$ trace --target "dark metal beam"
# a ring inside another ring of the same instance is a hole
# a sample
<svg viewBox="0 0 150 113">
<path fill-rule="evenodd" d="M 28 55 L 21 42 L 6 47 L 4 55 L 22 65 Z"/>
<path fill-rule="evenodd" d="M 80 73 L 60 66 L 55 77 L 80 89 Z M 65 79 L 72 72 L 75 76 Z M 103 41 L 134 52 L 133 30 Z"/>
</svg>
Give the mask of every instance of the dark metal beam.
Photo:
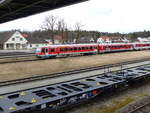
<svg viewBox="0 0 150 113">
<path fill-rule="evenodd" d="M 80 2 L 89 1 L 87 0 L 0 0 L 0 23 L 2 23 L 17 19 L 33 15 L 39 13 L 44 12 L 50 10 L 51 10 L 62 7 L 69 5 L 75 4 Z"/>
</svg>

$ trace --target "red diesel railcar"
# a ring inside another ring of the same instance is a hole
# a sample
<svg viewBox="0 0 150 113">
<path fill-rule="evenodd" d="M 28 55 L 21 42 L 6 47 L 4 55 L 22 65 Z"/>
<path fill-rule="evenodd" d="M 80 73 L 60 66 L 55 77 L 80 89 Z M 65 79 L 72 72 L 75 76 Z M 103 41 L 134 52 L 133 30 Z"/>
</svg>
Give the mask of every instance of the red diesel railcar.
<svg viewBox="0 0 150 113">
<path fill-rule="evenodd" d="M 72 44 L 70 45 L 53 45 L 51 46 L 38 48 L 36 51 L 36 55 L 37 57 L 46 58 L 59 56 L 78 55 L 92 54 L 96 54 L 98 51 L 98 45 L 96 44 Z"/>
<path fill-rule="evenodd" d="M 47 47 L 43 47 L 36 49 L 36 56 L 42 58 L 50 58 L 58 56 L 67 56 L 80 55 L 95 54 L 100 53 L 113 52 L 122 51 L 137 50 L 150 49 L 150 43 L 108 43 L 104 44 L 79 44 L 57 45 L 51 45 Z"/>
</svg>

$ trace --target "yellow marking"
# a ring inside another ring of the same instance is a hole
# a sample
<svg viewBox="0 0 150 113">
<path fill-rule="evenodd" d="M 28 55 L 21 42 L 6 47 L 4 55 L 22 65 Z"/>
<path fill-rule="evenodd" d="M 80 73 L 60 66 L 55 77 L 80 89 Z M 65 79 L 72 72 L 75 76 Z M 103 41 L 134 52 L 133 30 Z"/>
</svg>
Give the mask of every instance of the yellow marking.
<svg viewBox="0 0 150 113">
<path fill-rule="evenodd" d="M 113 67 L 112 66 L 111 71 L 115 71 L 119 70 L 118 67 Z"/>
<path fill-rule="evenodd" d="M 20 92 L 20 96 L 25 96 L 26 95 L 25 92 Z"/>
<path fill-rule="evenodd" d="M 115 88 L 119 87 L 117 86 L 119 85 L 115 85 Z"/>
<path fill-rule="evenodd" d="M 101 85 L 98 81 L 96 84 L 97 86 Z"/>
<path fill-rule="evenodd" d="M 34 98 L 32 98 L 31 102 L 34 103 L 36 103 L 38 101 Z"/>
<path fill-rule="evenodd" d="M 52 107 L 53 105 L 54 104 L 50 104 L 49 107 Z"/>
<path fill-rule="evenodd" d="M 15 110 L 15 108 L 11 106 L 7 109 L 11 110 Z"/>
<path fill-rule="evenodd" d="M 0 96 L 0 99 L 3 99 L 3 96 Z"/>
</svg>

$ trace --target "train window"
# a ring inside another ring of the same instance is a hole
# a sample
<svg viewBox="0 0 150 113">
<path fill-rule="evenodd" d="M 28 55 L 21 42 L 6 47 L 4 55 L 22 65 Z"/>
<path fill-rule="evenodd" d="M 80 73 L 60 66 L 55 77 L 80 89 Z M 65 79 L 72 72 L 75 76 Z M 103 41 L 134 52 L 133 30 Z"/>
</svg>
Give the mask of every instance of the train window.
<svg viewBox="0 0 150 113">
<path fill-rule="evenodd" d="M 68 48 L 65 48 L 65 51 L 68 51 Z"/>
<path fill-rule="evenodd" d="M 83 48 L 82 46 L 82 50 L 85 50 L 84 46 Z"/>
<path fill-rule="evenodd" d="M 60 51 L 63 51 L 63 48 L 60 48 Z"/>
<path fill-rule="evenodd" d="M 90 47 L 91 51 L 93 48 L 91 45 Z"/>
<path fill-rule="evenodd" d="M 74 49 L 70 48 L 70 52 L 71 51 Z"/>
<path fill-rule="evenodd" d="M 53 48 L 51 48 L 51 52 L 54 52 L 56 50 Z"/>
<path fill-rule="evenodd" d="M 46 47 L 45 52 L 48 53 L 48 48 L 47 49 Z"/>
<path fill-rule="evenodd" d="M 88 50 L 88 47 L 86 47 L 86 50 Z"/>
<path fill-rule="evenodd" d="M 74 47 L 74 51 L 78 50 L 76 49 L 78 48 Z"/>
<path fill-rule="evenodd" d="M 42 48 L 41 52 L 44 53 L 45 53 L 45 48 Z"/>
<path fill-rule="evenodd" d="M 78 49 L 79 50 L 81 50 L 80 46 Z"/>
</svg>

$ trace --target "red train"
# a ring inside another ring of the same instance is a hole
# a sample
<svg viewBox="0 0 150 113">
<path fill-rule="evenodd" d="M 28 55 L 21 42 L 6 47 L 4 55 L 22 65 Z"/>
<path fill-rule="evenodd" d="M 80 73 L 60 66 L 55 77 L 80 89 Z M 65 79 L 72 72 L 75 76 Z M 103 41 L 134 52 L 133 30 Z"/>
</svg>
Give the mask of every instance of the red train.
<svg viewBox="0 0 150 113">
<path fill-rule="evenodd" d="M 43 47 L 36 49 L 36 56 L 40 58 L 50 58 L 58 56 L 66 56 L 83 55 L 94 54 L 110 52 L 126 51 L 133 50 L 137 50 L 150 49 L 150 43 L 112 43 L 108 44 L 78 44 L 62 45 L 51 45 L 47 47 Z"/>
</svg>

